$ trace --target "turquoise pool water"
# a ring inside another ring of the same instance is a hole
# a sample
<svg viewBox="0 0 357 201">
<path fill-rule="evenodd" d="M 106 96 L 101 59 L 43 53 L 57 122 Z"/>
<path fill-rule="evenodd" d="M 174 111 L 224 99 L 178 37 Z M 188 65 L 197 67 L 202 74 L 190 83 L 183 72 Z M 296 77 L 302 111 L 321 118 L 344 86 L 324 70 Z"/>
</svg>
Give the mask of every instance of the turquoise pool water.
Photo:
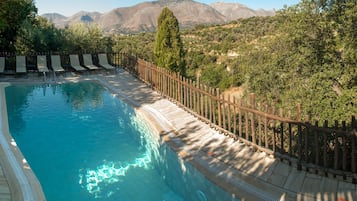
<svg viewBox="0 0 357 201">
<path fill-rule="evenodd" d="M 48 201 L 74 200 L 79 201 L 101 200 L 130 201 L 178 201 L 235 200 L 231 195 L 214 185 L 189 164 L 183 161 L 166 145 L 159 144 L 156 135 L 152 133 L 146 123 L 136 113 L 132 108 L 110 93 L 100 85 L 94 82 L 69 83 L 59 85 L 11 86 L 6 88 L 6 98 L 10 131 L 40 182 Z"/>
</svg>

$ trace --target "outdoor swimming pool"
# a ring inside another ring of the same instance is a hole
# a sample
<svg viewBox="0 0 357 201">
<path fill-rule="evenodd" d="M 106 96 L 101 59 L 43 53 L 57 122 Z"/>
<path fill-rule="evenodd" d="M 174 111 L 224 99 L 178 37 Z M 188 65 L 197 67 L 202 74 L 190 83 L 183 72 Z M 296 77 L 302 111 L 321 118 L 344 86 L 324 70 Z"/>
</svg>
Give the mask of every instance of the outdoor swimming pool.
<svg viewBox="0 0 357 201">
<path fill-rule="evenodd" d="M 63 84 L 26 86 L 22 85 L 14 85 L 6 88 L 6 98 L 10 132 L 38 178 L 48 201 L 73 200 L 79 200 L 154 201 L 158 200 L 177 201 L 235 200 L 232 196 L 210 182 L 189 164 L 177 157 L 176 153 L 172 151 L 168 145 L 160 144 L 157 134 L 153 133 L 147 123 L 128 105 L 116 97 L 96 82 L 64 83 Z"/>
</svg>

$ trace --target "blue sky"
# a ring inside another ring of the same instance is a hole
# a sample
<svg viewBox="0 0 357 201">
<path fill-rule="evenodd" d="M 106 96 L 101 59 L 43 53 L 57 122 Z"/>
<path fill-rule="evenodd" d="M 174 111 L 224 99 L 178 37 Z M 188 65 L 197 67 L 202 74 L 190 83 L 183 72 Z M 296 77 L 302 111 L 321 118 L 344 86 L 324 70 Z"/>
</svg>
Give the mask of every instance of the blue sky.
<svg viewBox="0 0 357 201">
<path fill-rule="evenodd" d="M 87 11 L 91 12 L 93 11 L 97 11 L 102 13 L 107 12 L 115 8 L 132 6 L 145 1 L 145 0 L 34 0 L 38 10 L 38 14 L 51 13 L 59 13 L 66 16 L 70 16 L 80 11 Z M 195 0 L 198 2 L 209 4 L 209 3 L 220 2 L 227 2 L 240 3 L 245 5 L 253 9 L 260 9 L 260 8 L 268 10 L 273 9 L 281 9 L 284 5 L 288 5 L 288 6 L 296 4 L 300 1 L 298 0 Z M 147 1 L 153 1 L 151 0 L 146 0 Z"/>
</svg>

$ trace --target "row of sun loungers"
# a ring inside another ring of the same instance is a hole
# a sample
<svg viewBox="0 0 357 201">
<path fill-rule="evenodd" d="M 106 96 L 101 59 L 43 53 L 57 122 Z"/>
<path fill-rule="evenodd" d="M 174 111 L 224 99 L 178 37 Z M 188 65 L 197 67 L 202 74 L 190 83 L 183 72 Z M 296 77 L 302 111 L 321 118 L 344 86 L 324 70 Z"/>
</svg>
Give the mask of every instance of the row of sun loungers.
<svg viewBox="0 0 357 201">
<path fill-rule="evenodd" d="M 106 54 L 98 54 L 98 61 L 99 59 L 98 65 L 94 65 L 91 54 L 82 54 L 83 60 L 83 65 L 80 64 L 80 60 L 78 55 L 69 55 L 70 62 L 70 66 L 76 71 L 80 72 L 90 70 L 97 70 L 103 68 L 107 70 L 113 70 L 116 68 L 108 63 L 108 59 Z M 47 55 L 37 55 L 37 69 L 39 73 L 46 73 L 50 71 L 49 65 L 47 63 Z M 64 72 L 65 70 L 61 62 L 60 55 L 51 55 L 50 58 L 51 67 L 53 72 Z M 26 60 L 26 56 L 16 56 L 16 66 L 15 73 L 27 73 Z M 0 73 L 5 73 L 5 57 L 0 57 Z"/>
</svg>

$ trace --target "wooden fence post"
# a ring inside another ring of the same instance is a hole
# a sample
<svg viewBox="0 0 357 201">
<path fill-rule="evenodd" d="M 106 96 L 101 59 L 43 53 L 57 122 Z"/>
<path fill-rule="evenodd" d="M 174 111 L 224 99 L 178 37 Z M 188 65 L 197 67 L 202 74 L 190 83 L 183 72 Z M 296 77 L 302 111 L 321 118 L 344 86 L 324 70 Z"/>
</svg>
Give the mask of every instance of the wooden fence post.
<svg viewBox="0 0 357 201">
<path fill-rule="evenodd" d="M 186 78 L 183 78 L 183 87 L 184 85 L 183 92 L 183 104 L 187 109 L 188 107 L 188 91 L 187 82 Z"/>
<path fill-rule="evenodd" d="M 225 97 L 222 93 L 221 96 L 220 95 L 222 101 L 221 106 L 222 123 L 222 124 L 223 125 L 219 126 L 225 130 L 227 130 L 226 117 L 226 102 Z"/>
<path fill-rule="evenodd" d="M 326 175 L 326 170 L 328 167 L 327 152 L 327 134 L 326 132 L 322 132 L 323 134 L 323 166 L 325 169 L 325 173 Z M 325 119 L 323 127 L 326 128 L 328 128 L 328 121 L 326 120 Z"/>
<path fill-rule="evenodd" d="M 308 115 L 306 115 L 304 119 L 305 125 L 306 125 L 305 127 L 305 131 L 303 132 L 304 136 L 304 156 L 305 162 L 308 162 L 309 158 L 308 153 L 309 155 L 309 139 L 308 137 L 310 132 L 308 131 L 310 130 L 309 127 L 309 123 L 310 119 Z"/>
<path fill-rule="evenodd" d="M 192 84 L 192 89 L 193 105 L 193 111 L 197 114 L 198 114 L 197 107 L 197 96 L 196 89 L 197 91 L 196 85 L 196 81 L 193 81 Z"/>
<path fill-rule="evenodd" d="M 259 134 L 258 140 L 258 144 L 261 148 L 262 144 L 262 130 L 261 126 L 262 122 L 261 123 L 262 119 L 261 121 L 261 115 L 258 115 L 258 136 Z M 258 106 L 258 111 L 261 111 L 261 108 L 259 103 Z"/>
<path fill-rule="evenodd" d="M 162 69 L 158 67 L 157 69 L 158 75 L 158 90 L 161 94 L 162 96 L 164 92 L 163 91 L 163 86 L 162 73 Z"/>
<path fill-rule="evenodd" d="M 180 81 L 180 98 L 181 96 L 180 101 L 180 102 L 182 105 L 186 105 L 184 104 L 185 100 L 185 87 L 184 78 L 181 74 L 179 77 Z"/>
<path fill-rule="evenodd" d="M 227 110 L 227 115 L 228 127 L 228 131 L 231 132 L 232 132 L 231 117 L 231 108 L 232 104 L 230 103 L 232 103 L 230 94 L 228 94 L 228 98 L 227 98 L 228 100 L 227 107 L 228 105 Z"/>
<path fill-rule="evenodd" d="M 319 134 L 317 130 L 318 129 L 314 129 L 315 149 L 315 165 L 317 165 L 318 166 L 320 162 L 320 145 Z M 318 122 L 316 119 L 315 123 L 315 127 L 317 128 L 319 123 Z"/>
<path fill-rule="evenodd" d="M 171 75 L 172 77 L 172 72 L 166 69 L 165 72 L 167 87 L 167 93 L 168 99 L 169 97 L 171 101 L 173 101 L 172 90 L 172 82 Z"/>
<path fill-rule="evenodd" d="M 244 122 L 245 130 L 245 138 L 248 142 L 249 140 L 249 120 L 248 113 L 245 109 L 244 114 L 244 118 L 245 124 Z"/>
<path fill-rule="evenodd" d="M 200 94 L 199 92 L 200 96 L 200 106 L 201 104 L 200 111 L 200 115 L 204 117 L 205 119 L 205 109 L 204 111 L 205 106 L 205 102 L 204 93 L 203 91 L 205 91 L 203 86 L 204 85 L 200 84 Z"/>
<path fill-rule="evenodd" d="M 214 94 L 213 90 L 210 86 L 208 90 L 209 94 L 208 100 L 209 102 L 209 116 L 210 124 L 214 123 L 214 122 L 213 115 L 214 117 L 213 111 L 214 113 L 213 101 L 212 99 L 214 98 L 213 94 Z"/>
<path fill-rule="evenodd" d="M 298 126 L 297 136 L 298 134 L 298 140 L 297 144 L 298 148 L 298 163 L 297 168 L 298 170 L 302 170 L 302 163 L 301 165 L 302 159 L 302 127 L 300 123 Z"/>
<path fill-rule="evenodd" d="M 357 151 L 356 143 L 357 139 L 357 123 L 355 117 L 356 116 L 352 116 L 351 121 L 351 125 L 352 129 L 351 133 L 352 143 L 351 142 L 352 149 L 351 147 L 352 151 L 351 155 L 352 160 L 351 165 L 351 172 L 355 174 L 352 175 L 354 175 L 352 179 L 352 183 L 356 184 L 357 182 L 357 174 L 356 176 L 357 170 L 357 166 L 356 162 L 357 158 L 356 159 Z"/>
<path fill-rule="evenodd" d="M 334 149 L 334 169 L 338 170 L 336 169 L 338 169 L 339 161 L 339 134 L 337 133 L 335 133 L 334 140 L 335 144 Z M 335 129 L 338 129 L 338 122 L 339 121 L 335 120 Z"/>
<path fill-rule="evenodd" d="M 290 123 L 288 123 L 289 142 L 289 154 L 291 158 L 293 155 L 293 149 L 292 145 L 293 147 L 292 142 L 293 137 L 292 128 L 292 124 Z"/>
<path fill-rule="evenodd" d="M 207 94 L 209 94 L 209 92 L 207 87 L 205 84 L 204 89 L 205 93 L 206 91 L 206 95 L 204 97 L 204 103 L 205 101 L 204 105 L 205 105 L 204 112 L 204 116 L 209 122 L 210 120 L 209 114 L 208 112 L 210 107 L 209 104 L 209 98 Z"/>
<path fill-rule="evenodd" d="M 233 132 L 235 135 L 235 139 L 237 139 L 237 101 L 235 97 L 233 97 Z"/>
<path fill-rule="evenodd" d="M 347 170 L 347 144 L 346 146 L 347 139 L 346 141 L 347 136 L 345 135 L 346 134 L 342 135 L 342 170 L 345 171 Z M 346 122 L 344 121 L 342 121 L 342 129 L 343 131 L 347 131 Z M 345 176 L 344 174 L 344 178 L 345 180 Z"/>
<path fill-rule="evenodd" d="M 219 88 L 216 88 L 217 105 L 218 119 L 218 126 L 221 127 L 222 127 L 222 123 L 221 108 L 221 97 L 220 93 Z"/>
<path fill-rule="evenodd" d="M 211 90 L 211 96 L 210 98 L 211 108 L 212 122 L 215 126 L 216 124 L 216 103 L 215 99 L 217 98 L 215 95 L 215 91 L 212 87 Z"/>
<path fill-rule="evenodd" d="M 251 112 L 250 116 L 251 130 L 252 142 L 255 146 L 257 144 L 256 140 L 255 125 L 254 113 L 252 112 Z M 252 93 L 250 95 L 250 104 L 251 108 L 255 110 L 256 108 L 255 95 L 256 94 Z"/>
<path fill-rule="evenodd" d="M 241 107 L 242 105 L 241 100 L 239 100 L 238 105 L 238 115 L 239 115 L 238 117 L 239 121 L 238 125 L 239 129 L 239 137 L 243 137 L 243 134 L 242 131 L 243 133 L 242 129 L 243 131 L 242 125 L 243 127 L 242 123 L 243 125 L 242 118 L 242 111 Z"/>
<path fill-rule="evenodd" d="M 164 75 L 163 73 L 164 77 L 165 91 L 166 98 L 167 97 L 171 98 L 170 97 L 170 78 L 168 73 L 170 72 L 166 69 L 164 69 Z"/>
<path fill-rule="evenodd" d="M 204 116 L 204 111 L 203 113 L 204 109 L 203 111 L 204 106 L 203 97 L 204 93 L 201 91 L 203 91 L 203 87 L 202 84 L 199 83 L 198 86 L 198 97 L 199 109 L 198 107 L 199 111 L 199 115 L 202 116 Z"/>
<path fill-rule="evenodd" d="M 192 80 L 189 80 L 189 108 L 193 111 L 194 111 L 193 106 L 193 94 L 192 90 L 193 82 Z"/>
<path fill-rule="evenodd" d="M 265 148 L 269 148 L 268 137 L 268 120 L 267 116 L 268 110 L 268 106 L 269 105 L 265 104 L 265 110 L 264 125 L 264 132 L 265 144 Z"/>
<path fill-rule="evenodd" d="M 280 122 L 280 150 L 281 148 L 280 153 L 284 154 L 285 153 L 284 144 L 284 126 L 283 122 Z"/>
</svg>

